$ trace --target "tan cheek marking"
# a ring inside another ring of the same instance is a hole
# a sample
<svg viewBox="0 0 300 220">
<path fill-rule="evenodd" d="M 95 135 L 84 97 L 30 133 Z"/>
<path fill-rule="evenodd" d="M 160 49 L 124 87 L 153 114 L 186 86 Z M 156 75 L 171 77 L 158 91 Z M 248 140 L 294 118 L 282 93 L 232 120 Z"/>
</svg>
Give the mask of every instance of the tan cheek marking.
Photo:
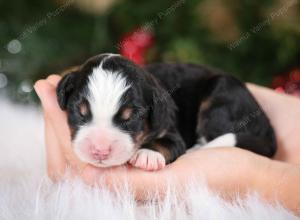
<svg viewBox="0 0 300 220">
<path fill-rule="evenodd" d="M 208 98 L 206 99 L 200 103 L 198 115 L 198 119 L 197 128 L 196 127 L 197 132 L 199 132 L 201 128 L 203 123 L 202 118 L 203 111 L 204 112 L 208 109 L 210 108 L 212 101 L 212 99 L 210 98 Z"/>
<path fill-rule="evenodd" d="M 69 127 L 70 129 L 71 138 L 74 139 L 75 137 L 75 129 L 71 127 Z"/>
<path fill-rule="evenodd" d="M 141 147 L 139 146 L 142 145 L 145 141 L 149 132 L 149 128 L 148 123 L 145 123 L 144 130 L 138 134 L 135 138 L 135 142 L 137 147 Z"/>
<path fill-rule="evenodd" d="M 132 116 L 133 110 L 132 108 L 125 108 L 122 112 L 121 117 L 123 120 L 127 120 Z"/>
<path fill-rule="evenodd" d="M 141 145 L 143 142 L 145 138 L 145 134 L 146 133 L 142 132 L 140 133 L 136 136 L 135 141 L 137 145 Z"/>
</svg>

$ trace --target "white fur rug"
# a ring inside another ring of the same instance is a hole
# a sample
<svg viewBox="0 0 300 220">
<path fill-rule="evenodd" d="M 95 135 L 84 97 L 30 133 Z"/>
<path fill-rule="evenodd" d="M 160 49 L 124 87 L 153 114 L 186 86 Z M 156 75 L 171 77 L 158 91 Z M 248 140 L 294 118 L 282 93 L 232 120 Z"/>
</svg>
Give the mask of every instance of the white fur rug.
<svg viewBox="0 0 300 220">
<path fill-rule="evenodd" d="M 242 219 L 300 219 L 278 205 L 274 206 L 264 203 L 255 194 L 249 195 L 244 201 L 237 199 L 236 203 L 227 203 L 207 189 L 204 184 L 196 184 L 187 190 L 184 200 L 176 198 L 175 194 L 170 191 L 164 201 L 160 203 L 150 202 L 142 204 L 136 203 L 128 190 L 124 190 L 116 195 L 111 194 L 105 189 L 87 187 L 79 181 L 52 184 L 47 178 L 45 172 L 45 157 L 43 139 L 43 126 L 40 111 L 32 107 L 28 107 L 13 105 L 2 99 L 0 103 L 0 198 L 0 220 L 42 220 L 46 219 L 61 220 L 120 219 L 167 220 L 202 219 L 206 220 L 215 219 L 229 220 Z"/>
</svg>

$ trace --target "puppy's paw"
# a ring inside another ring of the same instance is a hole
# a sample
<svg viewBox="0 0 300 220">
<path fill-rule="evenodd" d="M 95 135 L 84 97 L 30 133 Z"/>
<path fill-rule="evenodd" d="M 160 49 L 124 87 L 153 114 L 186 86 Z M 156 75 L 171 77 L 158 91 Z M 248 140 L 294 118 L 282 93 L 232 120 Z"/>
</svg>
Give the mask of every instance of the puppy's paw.
<svg viewBox="0 0 300 220">
<path fill-rule="evenodd" d="M 164 156 L 160 153 L 159 152 L 148 149 L 139 149 L 134 155 L 129 162 L 132 166 L 139 168 L 144 170 L 151 171 L 159 170 L 165 167 L 166 162 Z"/>
</svg>

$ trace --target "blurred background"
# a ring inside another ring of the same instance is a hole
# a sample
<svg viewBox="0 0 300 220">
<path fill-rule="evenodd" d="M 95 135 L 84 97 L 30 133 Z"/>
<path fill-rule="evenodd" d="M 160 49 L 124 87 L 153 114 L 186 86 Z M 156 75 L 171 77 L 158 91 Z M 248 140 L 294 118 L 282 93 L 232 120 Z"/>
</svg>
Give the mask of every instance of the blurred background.
<svg viewBox="0 0 300 220">
<path fill-rule="evenodd" d="M 243 80 L 271 87 L 280 92 L 285 92 L 299 96 L 300 92 L 300 0 L 153 0 L 149 1 L 131 0 L 31 0 L 24 1 L 3 0 L 0 4 L 0 94 L 18 102 L 27 103 L 35 103 L 36 99 L 32 86 L 36 80 L 74 65 L 80 64 L 91 56 L 104 52 L 121 53 L 140 65 L 155 62 L 162 62 L 175 61 L 197 63 L 214 66 L 234 75 Z"/>
</svg>

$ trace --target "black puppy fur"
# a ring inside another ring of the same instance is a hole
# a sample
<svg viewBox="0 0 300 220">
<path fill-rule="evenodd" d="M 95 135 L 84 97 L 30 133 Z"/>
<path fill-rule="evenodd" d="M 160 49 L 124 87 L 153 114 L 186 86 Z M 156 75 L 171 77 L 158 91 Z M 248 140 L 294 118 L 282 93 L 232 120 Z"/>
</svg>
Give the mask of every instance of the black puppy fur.
<svg viewBox="0 0 300 220">
<path fill-rule="evenodd" d="M 235 133 L 237 146 L 268 157 L 272 157 L 276 150 L 276 144 L 274 132 L 267 117 L 254 98 L 247 89 L 244 84 L 232 76 L 225 74 L 218 70 L 208 68 L 200 65 L 188 64 L 155 64 L 139 67 L 130 61 L 120 56 L 114 56 L 104 61 L 102 68 L 114 72 L 121 72 L 132 86 L 125 94 L 121 101 L 123 106 L 113 119 L 114 124 L 131 135 L 132 139 L 140 143 L 140 148 L 146 148 L 158 151 L 165 157 L 167 163 L 172 162 L 204 137 L 208 142 L 226 133 Z M 67 111 L 69 124 L 74 138 L 80 126 L 90 121 L 93 117 L 86 99 L 87 89 L 87 79 L 93 68 L 98 67 L 106 55 L 102 54 L 91 58 L 76 70 L 64 76 L 58 85 L 57 92 L 59 104 L 62 109 Z M 120 116 L 123 107 L 129 107 L 133 109 L 133 116 L 128 120 L 124 121 Z M 80 114 L 78 107 L 83 102 L 89 111 L 84 115 Z"/>
</svg>

